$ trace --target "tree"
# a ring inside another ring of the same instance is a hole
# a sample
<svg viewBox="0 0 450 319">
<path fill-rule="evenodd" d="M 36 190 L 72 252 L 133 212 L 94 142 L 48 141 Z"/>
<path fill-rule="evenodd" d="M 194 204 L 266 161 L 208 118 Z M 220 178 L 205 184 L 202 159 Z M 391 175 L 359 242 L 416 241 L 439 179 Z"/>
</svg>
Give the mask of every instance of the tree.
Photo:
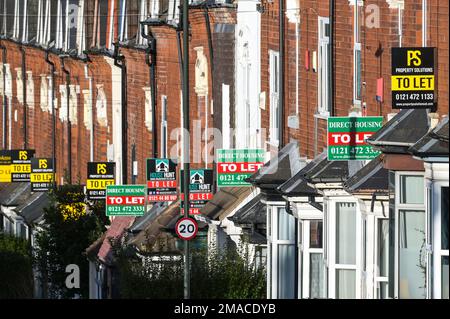
<svg viewBox="0 0 450 319">
<path fill-rule="evenodd" d="M 32 261 L 29 243 L 25 240 L 12 236 L 0 233 L 0 299 L 16 299 L 33 298 L 33 284 Z"/>
<path fill-rule="evenodd" d="M 89 265 L 85 253 L 85 249 L 105 231 L 105 217 L 104 204 L 98 202 L 93 205 L 85 203 L 85 197 L 81 185 L 64 185 L 50 195 L 51 203 L 49 207 L 45 209 L 44 218 L 45 222 L 37 236 L 36 265 L 40 275 L 40 279 L 47 288 L 49 298 L 88 298 L 89 278 Z M 71 274 L 65 272 L 68 265 L 75 265 L 79 267 L 80 273 L 80 288 L 66 288 L 66 278 Z"/>
</svg>

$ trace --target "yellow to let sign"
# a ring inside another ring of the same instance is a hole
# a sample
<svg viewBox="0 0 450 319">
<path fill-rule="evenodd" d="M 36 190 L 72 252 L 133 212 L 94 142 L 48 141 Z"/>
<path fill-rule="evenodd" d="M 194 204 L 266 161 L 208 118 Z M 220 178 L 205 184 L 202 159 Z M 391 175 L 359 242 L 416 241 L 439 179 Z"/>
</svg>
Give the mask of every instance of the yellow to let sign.
<svg viewBox="0 0 450 319">
<path fill-rule="evenodd" d="M 419 76 L 392 76 L 392 91 L 433 91 L 435 87 L 435 75 L 421 75 Z"/>
<path fill-rule="evenodd" d="M 106 189 L 108 185 L 114 185 L 115 182 L 114 179 L 96 180 L 92 179 L 88 179 L 87 182 L 87 187 L 88 189 L 97 190 L 104 190 Z"/>
<path fill-rule="evenodd" d="M 53 178 L 53 173 L 34 173 L 30 174 L 30 179 L 31 183 L 48 182 L 52 182 Z"/>
<path fill-rule="evenodd" d="M 12 164 L 11 167 L 11 173 L 31 173 L 31 164 Z"/>
<path fill-rule="evenodd" d="M 0 182 L 3 183 L 10 183 L 11 181 L 11 165 L 0 165 Z"/>
</svg>

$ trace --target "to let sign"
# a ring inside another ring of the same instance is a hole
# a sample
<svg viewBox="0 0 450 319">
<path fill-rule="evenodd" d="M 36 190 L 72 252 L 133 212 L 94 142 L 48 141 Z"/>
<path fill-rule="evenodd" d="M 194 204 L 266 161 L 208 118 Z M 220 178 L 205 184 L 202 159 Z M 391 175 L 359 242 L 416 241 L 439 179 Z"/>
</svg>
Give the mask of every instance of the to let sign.
<svg viewBox="0 0 450 319">
<path fill-rule="evenodd" d="M 115 184 L 115 162 L 89 162 L 87 167 L 87 171 L 86 194 L 88 200 L 104 200 L 106 196 L 106 190 L 107 186 Z"/>
<path fill-rule="evenodd" d="M 208 201 L 212 199 L 213 195 L 212 191 L 213 181 L 213 169 L 194 169 L 190 170 L 189 201 L 189 214 L 194 215 L 200 214 L 200 209 L 205 206 Z M 184 172 L 182 169 L 180 173 L 181 174 L 180 178 L 181 186 L 180 184 L 181 194 L 181 208 L 184 208 Z"/>
<path fill-rule="evenodd" d="M 11 153 L 12 160 L 11 169 L 11 182 L 30 182 L 31 164 L 31 158 L 34 157 L 35 151 L 33 150 L 12 150 Z"/>
<path fill-rule="evenodd" d="M 392 48 L 392 75 L 391 79 L 392 99 L 392 109 L 420 109 L 429 108 L 434 110 L 437 104 L 437 100 L 435 92 L 436 83 L 435 68 L 435 48 L 427 47 L 421 48 Z"/>
<path fill-rule="evenodd" d="M 108 185 L 106 191 L 106 216 L 144 216 L 146 209 L 146 189 L 145 185 Z"/>
<path fill-rule="evenodd" d="M 31 176 L 30 174 L 31 190 L 33 192 L 44 192 L 48 191 L 53 188 L 54 180 L 53 180 L 55 172 L 53 164 L 54 164 L 53 158 L 32 158 L 31 161 Z"/>
<path fill-rule="evenodd" d="M 379 151 L 375 150 L 365 141 L 383 126 L 383 117 L 328 117 L 328 160 L 333 161 L 360 160 L 369 160 L 377 157 L 380 153 Z"/>
<path fill-rule="evenodd" d="M 7 150 L 0 150 L 0 183 L 10 183 L 11 181 L 11 168 L 12 160 L 11 151 Z"/>
<path fill-rule="evenodd" d="M 252 185 L 244 181 L 245 179 L 251 176 L 264 165 L 265 151 L 262 149 L 231 149 L 229 150 L 221 149 L 217 151 L 217 183 L 218 187 L 248 187 Z"/>
<path fill-rule="evenodd" d="M 176 173 L 177 165 L 176 163 L 169 159 L 147 159 L 147 176 L 148 198 L 148 202 L 163 202 L 176 201 L 178 198 Z"/>
</svg>

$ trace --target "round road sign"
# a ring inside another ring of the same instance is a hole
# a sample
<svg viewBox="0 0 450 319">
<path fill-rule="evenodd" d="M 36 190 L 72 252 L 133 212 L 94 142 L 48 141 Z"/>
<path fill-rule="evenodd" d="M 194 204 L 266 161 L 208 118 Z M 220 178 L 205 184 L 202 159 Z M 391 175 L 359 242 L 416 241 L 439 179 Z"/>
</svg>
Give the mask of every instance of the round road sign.
<svg viewBox="0 0 450 319">
<path fill-rule="evenodd" d="M 194 238 L 197 234 L 198 230 L 198 227 L 197 223 L 194 219 L 190 218 L 181 218 L 177 223 L 175 228 L 176 232 L 179 237 L 180 238 L 184 240 L 190 240 Z"/>
</svg>

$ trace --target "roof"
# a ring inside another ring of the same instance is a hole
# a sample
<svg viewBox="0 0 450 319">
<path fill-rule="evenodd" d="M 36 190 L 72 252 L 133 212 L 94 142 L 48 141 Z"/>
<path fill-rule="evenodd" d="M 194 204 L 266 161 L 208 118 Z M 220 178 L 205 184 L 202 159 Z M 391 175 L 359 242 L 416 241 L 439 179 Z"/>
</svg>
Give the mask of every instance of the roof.
<svg viewBox="0 0 450 319">
<path fill-rule="evenodd" d="M 0 204 L 4 206 L 18 206 L 24 203 L 31 195 L 31 187 L 30 183 L 24 182 L 19 183 L 11 183 L 4 188 L 0 193 Z"/>
<path fill-rule="evenodd" d="M 104 233 L 87 248 L 86 248 L 85 252 L 89 260 L 95 260 L 98 255 L 100 249 L 102 245 L 106 235 L 106 232 L 104 232 Z"/>
<path fill-rule="evenodd" d="M 35 223 L 39 221 L 43 217 L 44 213 L 44 208 L 48 207 L 50 202 L 49 197 L 47 193 L 33 193 L 26 201 L 15 209 L 19 215 L 21 215 L 25 220 L 29 224 Z"/>
<path fill-rule="evenodd" d="M 402 110 L 387 123 L 377 132 L 369 138 L 367 140 L 368 143 L 380 149 L 385 153 L 407 154 L 408 148 L 412 146 L 427 133 L 429 127 L 427 110 L 423 109 L 409 109 L 405 110 Z"/>
<path fill-rule="evenodd" d="M 311 169 L 305 173 L 304 178 L 307 182 L 312 183 L 338 183 L 346 181 L 349 175 L 349 173 L 353 168 L 355 166 L 359 165 L 359 161 L 328 161 L 327 157 L 322 154 L 319 155 L 318 162 Z"/>
<path fill-rule="evenodd" d="M 107 264 L 112 264 L 113 258 L 113 250 L 110 242 L 111 238 L 115 240 L 121 238 L 124 233 L 126 228 L 130 227 L 136 217 L 126 216 L 120 216 L 114 218 L 110 226 L 105 235 L 104 239 L 97 255 L 99 260 Z"/>
<path fill-rule="evenodd" d="M 147 225 L 151 222 L 158 216 L 168 207 L 167 203 L 163 202 L 161 202 L 153 205 L 151 209 L 147 211 L 145 215 L 143 216 L 137 217 L 132 225 L 128 230 L 132 233 L 138 233 L 146 228 Z"/>
<path fill-rule="evenodd" d="M 317 191 L 313 187 L 309 186 L 305 178 L 305 175 L 322 161 L 327 158 L 327 154 L 328 153 L 324 152 L 311 161 L 295 175 L 284 183 L 278 187 L 278 191 L 284 195 L 291 196 L 305 196 L 318 195 Z"/>
<path fill-rule="evenodd" d="M 298 146 L 298 142 L 291 142 L 278 152 L 276 156 L 262 166 L 258 171 L 248 178 L 247 177 L 246 181 L 263 189 L 275 189 L 289 179 L 299 171 L 301 167 Z"/>
<path fill-rule="evenodd" d="M 145 245 L 151 247 L 155 242 L 158 237 L 161 233 L 163 228 L 167 226 L 173 219 L 177 217 L 181 217 L 180 210 L 180 199 L 179 201 L 174 202 L 169 206 L 159 215 L 150 223 L 145 228 L 145 229 L 135 236 L 129 243 L 138 246 Z"/>
<path fill-rule="evenodd" d="M 232 210 L 236 207 L 247 197 L 252 193 L 252 189 L 248 187 L 222 187 L 214 196 L 204 207 L 200 209 L 200 212 L 207 217 L 214 220 L 219 220 L 220 215 L 226 214 L 227 212 Z"/>
<path fill-rule="evenodd" d="M 448 157 L 449 155 L 449 130 L 448 117 L 445 117 L 438 125 L 424 136 L 416 143 L 411 147 L 410 146 L 409 152 L 417 156 L 422 157 L 439 157 L 443 156 Z"/>
<path fill-rule="evenodd" d="M 382 159 L 381 155 L 371 161 L 365 166 L 354 174 L 344 183 L 344 187 L 349 193 L 376 192 L 387 192 L 389 187 L 388 180 L 388 170 L 384 168 Z"/>
<path fill-rule="evenodd" d="M 259 194 L 247 203 L 242 207 L 230 218 L 234 223 L 239 225 L 246 224 L 266 224 L 266 204 L 263 204 L 261 201 L 262 196 Z"/>
</svg>

